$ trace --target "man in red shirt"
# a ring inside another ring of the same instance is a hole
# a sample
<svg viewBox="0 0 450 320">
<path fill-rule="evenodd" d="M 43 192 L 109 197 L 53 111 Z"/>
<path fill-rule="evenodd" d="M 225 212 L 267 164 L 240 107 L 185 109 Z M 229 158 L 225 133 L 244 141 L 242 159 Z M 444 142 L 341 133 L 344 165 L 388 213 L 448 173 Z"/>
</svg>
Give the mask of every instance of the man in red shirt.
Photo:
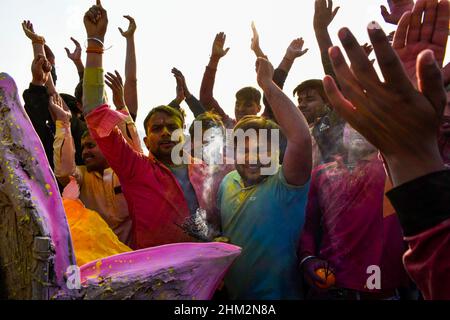
<svg viewBox="0 0 450 320">
<path fill-rule="evenodd" d="M 126 141 L 117 127 L 124 115 L 109 108 L 104 97 L 104 79 L 102 66 L 103 44 L 108 22 L 106 11 L 97 0 L 97 5 L 92 7 L 85 15 L 84 20 L 88 38 L 87 59 L 83 83 L 83 111 L 89 129 L 109 164 L 119 178 L 129 208 L 130 216 L 133 222 L 131 248 L 137 249 L 179 242 L 188 242 L 198 239 L 186 225 L 196 213 L 198 209 L 203 209 L 208 213 L 215 209 L 215 204 L 204 196 L 209 185 L 205 185 L 206 177 L 212 174 L 204 164 L 174 164 L 171 155 L 176 144 L 182 145 L 184 136 L 180 135 L 179 141 L 171 141 L 172 132 L 184 128 L 184 118 L 178 110 L 167 106 L 162 106 L 151 110 L 144 122 L 146 133 L 144 141 L 150 152 L 148 156 L 134 150 Z"/>
<path fill-rule="evenodd" d="M 304 275 L 311 287 L 310 298 L 344 299 L 386 299 L 398 296 L 397 289 L 408 286 L 408 278 L 402 264 L 402 256 L 406 248 L 402 239 L 400 224 L 396 215 L 383 216 L 383 196 L 386 177 L 383 165 L 377 154 L 377 150 L 347 124 L 344 130 L 344 144 L 348 152 L 348 160 L 346 164 L 341 160 L 320 166 L 313 171 L 311 188 L 309 194 L 304 228 L 301 235 L 299 247 L 299 257 Z M 335 289 L 321 290 L 317 284 L 321 280 L 315 273 L 318 268 L 330 269 L 335 275 L 336 279 Z M 379 268 L 379 284 L 368 279 L 374 274 L 374 268 Z"/>
</svg>

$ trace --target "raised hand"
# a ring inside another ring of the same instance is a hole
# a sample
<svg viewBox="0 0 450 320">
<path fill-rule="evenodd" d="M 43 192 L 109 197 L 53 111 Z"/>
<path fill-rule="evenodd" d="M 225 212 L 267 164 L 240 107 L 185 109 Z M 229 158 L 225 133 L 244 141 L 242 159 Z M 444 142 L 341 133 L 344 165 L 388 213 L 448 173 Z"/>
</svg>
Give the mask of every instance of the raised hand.
<svg viewBox="0 0 450 320">
<path fill-rule="evenodd" d="M 34 32 L 33 24 L 29 21 L 23 21 L 22 26 L 23 30 L 25 34 L 33 43 L 36 42 L 40 42 L 44 45 L 45 41 L 43 37 L 38 35 Z"/>
<path fill-rule="evenodd" d="M 32 73 L 33 80 L 32 81 L 33 84 L 38 85 L 44 86 L 47 82 L 50 76 L 50 73 L 52 69 L 50 62 L 46 59 L 44 55 L 39 55 L 33 60 L 31 69 Z"/>
<path fill-rule="evenodd" d="M 137 28 L 136 21 L 135 23 L 135 19 L 128 15 L 124 15 L 123 17 L 127 19 L 129 21 L 129 25 L 127 31 L 123 31 L 120 27 L 118 28 L 122 36 L 128 39 L 129 38 L 133 37 L 135 32 Z"/>
<path fill-rule="evenodd" d="M 92 6 L 85 14 L 84 19 L 84 23 L 88 38 L 97 38 L 103 42 L 107 29 L 108 23 L 108 19 L 107 12 L 102 6 L 100 0 L 96 0 L 96 5 Z"/>
<path fill-rule="evenodd" d="M 181 71 L 173 67 L 172 72 L 175 77 L 177 81 L 177 86 L 180 85 L 183 91 L 184 96 L 185 98 L 189 98 L 191 95 L 191 94 L 187 86 L 185 78 Z M 177 97 L 178 95 L 178 87 L 177 89 Z"/>
<path fill-rule="evenodd" d="M 74 62 L 78 62 L 82 60 L 81 59 L 82 49 L 80 44 L 77 40 L 72 37 L 70 38 L 75 45 L 75 50 L 71 53 L 69 49 L 67 48 L 65 48 L 68 58 Z"/>
<path fill-rule="evenodd" d="M 295 59 L 300 57 L 307 53 L 309 49 L 304 49 L 303 51 L 304 42 L 303 38 L 300 38 L 293 40 L 289 46 L 284 57 L 290 60 L 295 60 Z"/>
<path fill-rule="evenodd" d="M 389 4 L 390 13 L 384 5 L 380 6 L 381 10 L 381 13 L 384 19 L 387 23 L 396 24 L 397 24 L 404 13 L 413 9 L 414 5 L 414 1 L 412 0 L 388 0 L 388 6 Z"/>
<path fill-rule="evenodd" d="M 382 152 L 391 171 L 393 183 L 396 186 L 428 173 L 440 170 L 443 166 L 437 146 L 437 130 L 446 102 L 446 93 L 443 86 L 441 71 L 431 50 L 422 51 L 417 59 L 418 89 L 413 86 L 381 27 L 376 23 L 370 23 L 369 34 L 385 82 L 381 81 L 364 52 L 350 31 L 345 28 L 338 33 L 352 65 L 350 70 L 338 46 L 330 49 L 330 56 L 341 90 L 337 86 L 333 79 L 328 76 L 324 79 L 324 87 L 332 105 L 344 118 L 370 142 Z"/>
<path fill-rule="evenodd" d="M 261 48 L 260 47 L 259 38 L 259 34 L 257 30 L 254 22 L 253 21 L 251 25 L 253 36 L 251 42 L 251 50 L 254 51 L 255 54 L 257 58 L 264 57 L 266 57 Z"/>
<path fill-rule="evenodd" d="M 256 64 L 257 77 L 257 81 L 260 87 L 264 90 L 270 86 L 273 82 L 273 78 L 274 70 L 273 66 L 267 58 L 266 58 L 261 57 L 257 59 Z"/>
<path fill-rule="evenodd" d="M 173 73 L 176 80 L 176 96 L 175 100 L 179 106 L 179 103 L 180 105 L 183 100 L 184 102 L 185 96 L 183 88 L 183 83 L 181 78 L 175 75 L 174 70 L 172 70 L 172 74 Z"/>
<path fill-rule="evenodd" d="M 315 29 L 320 28 L 327 28 L 331 23 L 340 9 L 340 7 L 333 8 L 333 0 L 315 0 L 315 11 L 313 20 L 313 24 Z"/>
<path fill-rule="evenodd" d="M 108 87 L 112 90 L 113 96 L 113 102 L 114 104 L 118 110 L 123 109 L 126 105 L 124 97 L 124 87 L 123 83 L 122 78 L 118 71 L 115 71 L 115 74 L 109 72 L 105 74 L 105 82 Z"/>
<path fill-rule="evenodd" d="M 216 35 L 216 36 L 213 43 L 211 56 L 219 59 L 225 56 L 228 52 L 230 48 L 228 48 L 224 49 L 225 41 L 226 41 L 226 37 L 225 33 L 221 32 Z"/>
<path fill-rule="evenodd" d="M 439 66 L 442 67 L 444 59 L 448 36 L 449 26 L 449 2 L 445 0 L 438 3 L 438 0 L 418 0 L 412 12 L 406 12 L 400 20 L 394 37 L 392 46 L 396 51 L 402 62 L 410 80 L 416 85 L 417 84 L 416 67 L 416 61 L 419 53 L 426 49 L 432 50 Z M 422 15 L 424 17 L 422 23 Z"/>
<path fill-rule="evenodd" d="M 63 100 L 60 95 L 56 93 L 56 94 L 51 95 L 49 98 L 49 108 L 51 113 L 55 116 L 56 120 L 62 121 L 65 122 L 69 122 L 71 118 L 71 113 L 65 104 Z"/>
</svg>

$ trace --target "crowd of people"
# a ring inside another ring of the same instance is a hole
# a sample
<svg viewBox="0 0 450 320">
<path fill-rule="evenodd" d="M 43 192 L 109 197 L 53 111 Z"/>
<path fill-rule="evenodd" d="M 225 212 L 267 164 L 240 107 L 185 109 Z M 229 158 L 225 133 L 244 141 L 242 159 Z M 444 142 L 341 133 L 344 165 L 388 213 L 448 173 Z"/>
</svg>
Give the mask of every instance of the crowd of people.
<svg viewBox="0 0 450 320">
<path fill-rule="evenodd" d="M 385 22 L 398 26 L 394 35 L 386 35 L 378 22 L 370 22 L 367 27 L 371 45 L 361 45 L 346 27 L 337 34 L 350 63 L 346 61 L 341 49 L 333 44 L 328 29 L 339 9 L 331 0 L 316 0 L 313 27 L 320 50 L 324 74 L 300 83 L 294 90 L 295 103 L 282 89 L 294 62 L 308 52 L 301 37 L 292 41 L 278 67 L 274 68 L 263 51 L 255 24 L 251 46 L 256 58 L 256 75 L 259 88 L 245 87 L 236 92 L 235 114 L 228 116 L 214 96 L 214 83 L 220 60 L 227 56 L 226 36 L 222 31 L 216 35 L 197 99 L 189 89 L 182 71 L 172 69 L 176 84 L 177 99 L 152 108 L 144 120 L 145 138 L 139 136 L 134 122 L 138 113 L 137 66 L 134 36 L 137 22 L 128 15 L 129 29 L 120 31 L 127 43 L 124 81 L 118 72 L 103 72 L 104 38 L 108 30 L 108 12 L 98 0 L 86 13 L 83 20 L 87 35 L 86 59 L 84 64 L 81 44 L 74 38 L 75 51 L 65 50 L 78 71 L 80 81 L 71 95 L 58 92 L 56 84 L 55 58 L 44 37 L 38 34 L 29 20 L 21 25 L 33 48 L 32 81 L 23 94 L 25 109 L 42 143 L 61 190 L 79 264 L 117 253 L 173 243 L 223 241 L 242 247 L 242 252 L 228 271 L 214 299 L 309 299 L 356 300 L 450 299 L 450 264 L 445 256 L 450 252 L 450 106 L 447 102 L 450 80 L 450 66 L 443 66 L 449 30 L 450 1 L 444 0 L 392 0 L 381 11 Z M 186 112 L 181 106 L 184 100 L 195 118 L 187 133 Z M 71 214 L 81 206 L 96 218 L 87 219 Z M 374 51 L 382 78 L 376 70 L 370 56 Z M 107 99 L 105 85 L 111 89 L 112 99 Z M 142 138 L 147 151 L 141 147 Z"/>
</svg>

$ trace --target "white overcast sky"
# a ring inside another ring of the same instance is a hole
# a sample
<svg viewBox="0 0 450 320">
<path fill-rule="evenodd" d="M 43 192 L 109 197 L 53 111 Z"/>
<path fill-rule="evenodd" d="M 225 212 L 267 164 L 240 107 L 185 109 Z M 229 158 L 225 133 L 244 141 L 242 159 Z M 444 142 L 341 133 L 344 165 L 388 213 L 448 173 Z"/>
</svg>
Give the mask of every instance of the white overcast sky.
<svg viewBox="0 0 450 320">
<path fill-rule="evenodd" d="M 175 96 L 175 82 L 170 70 L 174 65 L 184 73 L 191 91 L 197 98 L 204 69 L 208 61 L 212 42 L 216 33 L 222 31 L 227 34 L 227 45 L 231 48 L 228 54 L 220 63 L 215 86 L 215 97 L 230 115 L 234 114 L 234 93 L 243 86 L 257 86 L 254 65 L 255 58 L 249 48 L 251 37 L 250 21 L 255 21 L 260 34 L 261 46 L 276 67 L 292 39 L 303 36 L 309 52 L 295 63 L 286 83 L 285 92 L 292 97 L 292 89 L 303 80 L 323 77 L 320 57 L 312 26 L 314 10 L 314 0 L 171 0 L 156 1 L 130 0 L 122 1 L 104 0 L 103 4 L 109 15 L 109 27 L 106 39 L 106 47 L 113 46 L 105 54 L 104 64 L 106 71 L 117 69 L 123 76 L 126 44 L 117 27 L 127 28 L 129 22 L 121 16 L 128 14 L 135 18 L 138 26 L 136 34 L 139 102 L 138 127 L 142 133 L 142 121 L 151 108 L 171 101 Z M 31 79 L 30 65 L 32 60 L 32 50 L 30 42 L 23 33 L 20 22 L 25 19 L 31 20 L 37 33 L 44 36 L 56 56 L 59 92 L 73 94 L 78 78 L 75 67 L 65 54 L 64 46 L 74 49 L 70 37 L 74 37 L 84 44 L 86 38 L 82 18 L 85 11 L 96 1 L 84 0 L 1 0 L 0 20 L 2 25 L 0 59 L 0 71 L 8 73 L 15 78 L 21 94 L 28 86 Z M 362 43 L 367 41 L 366 24 L 372 20 L 383 23 L 379 8 L 380 4 L 385 4 L 385 0 L 337 0 L 334 4 L 342 7 L 330 28 L 334 44 L 339 44 L 336 34 L 340 27 L 348 26 Z M 385 31 L 393 31 L 393 26 L 385 25 Z"/>
</svg>

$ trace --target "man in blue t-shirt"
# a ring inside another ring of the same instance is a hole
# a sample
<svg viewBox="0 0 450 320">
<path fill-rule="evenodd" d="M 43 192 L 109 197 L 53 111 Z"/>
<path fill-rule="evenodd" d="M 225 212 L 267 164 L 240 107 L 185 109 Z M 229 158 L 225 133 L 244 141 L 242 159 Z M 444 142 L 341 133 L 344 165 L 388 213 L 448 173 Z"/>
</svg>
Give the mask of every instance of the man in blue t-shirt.
<svg viewBox="0 0 450 320">
<path fill-rule="evenodd" d="M 273 109 L 273 113 L 287 140 L 287 145 L 282 167 L 278 165 L 277 151 L 272 143 L 264 143 L 264 129 L 269 131 L 269 142 L 278 127 L 273 121 L 255 116 L 244 117 L 234 128 L 235 142 L 239 140 L 238 136 L 245 132 L 243 147 L 237 142 L 236 153 L 236 170 L 227 175 L 222 182 L 218 195 L 218 204 L 220 209 L 223 234 L 232 243 L 242 247 L 242 253 L 230 269 L 225 279 L 225 285 L 232 299 L 298 299 L 302 298 L 296 253 L 299 235 L 303 225 L 305 208 L 312 163 L 311 139 L 307 122 L 303 115 L 273 81 L 273 67 L 267 59 L 258 57 L 257 66 L 258 82 Z M 256 143 L 252 143 L 250 131 L 256 132 Z M 266 155 L 272 159 L 268 164 Z M 275 160 L 277 165 L 273 166 Z"/>
</svg>

